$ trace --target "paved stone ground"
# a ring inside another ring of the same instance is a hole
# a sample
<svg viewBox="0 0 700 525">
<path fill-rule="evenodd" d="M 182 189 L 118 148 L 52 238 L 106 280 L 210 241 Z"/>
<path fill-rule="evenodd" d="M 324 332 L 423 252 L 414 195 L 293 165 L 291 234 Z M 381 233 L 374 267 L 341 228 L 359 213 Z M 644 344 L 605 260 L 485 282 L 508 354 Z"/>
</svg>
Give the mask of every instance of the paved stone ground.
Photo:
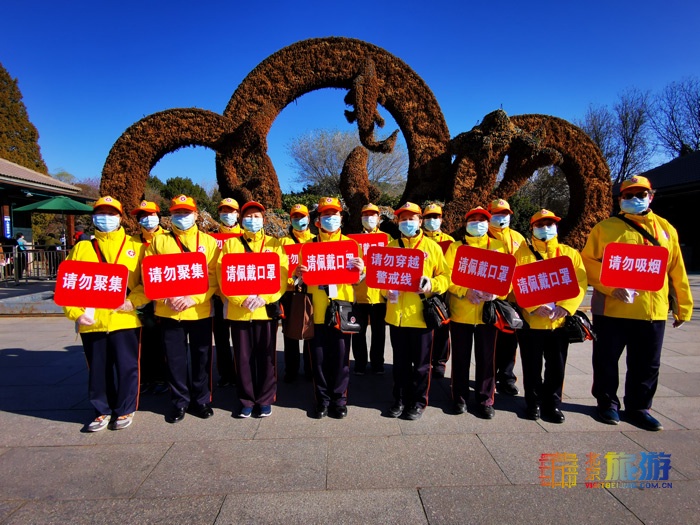
<svg viewBox="0 0 700 525">
<path fill-rule="evenodd" d="M 0 523 L 166 523 L 170 524 L 285 523 L 558 523 L 697 523 L 700 504 L 700 310 L 696 307 L 696 320 L 675 330 L 668 326 L 661 371 L 661 381 L 652 412 L 664 423 L 665 431 L 651 434 L 626 423 L 610 427 L 595 420 L 591 386 L 590 343 L 571 345 L 567 371 L 563 426 L 523 419 L 524 398 L 496 397 L 496 419 L 486 422 L 470 413 L 458 416 L 450 414 L 449 379 L 436 380 L 431 386 L 430 407 L 417 423 L 383 417 L 391 401 L 391 367 L 385 376 L 352 376 L 349 394 L 349 416 L 345 421 L 312 419 L 313 402 L 311 384 L 302 380 L 293 385 L 281 384 L 272 418 L 241 420 L 230 417 L 236 408 L 233 387 L 214 391 L 215 416 L 207 421 L 188 416 L 178 425 L 165 424 L 164 417 L 169 405 L 167 396 L 144 395 L 133 425 L 124 431 L 83 432 L 93 413 L 87 401 L 86 368 L 81 346 L 67 320 L 53 317 L 0 318 Z M 641 451 L 671 453 L 670 488 L 640 490 L 630 488 L 586 489 L 583 483 L 586 453 L 622 452 L 636 455 Z M 570 488 L 541 487 L 538 474 L 541 453 L 574 452 L 579 459 L 578 485 Z M 692 279 L 696 303 L 700 305 L 700 276 Z M 392 362 L 388 342 L 385 357 Z M 277 358 L 282 361 L 281 338 Z"/>
</svg>

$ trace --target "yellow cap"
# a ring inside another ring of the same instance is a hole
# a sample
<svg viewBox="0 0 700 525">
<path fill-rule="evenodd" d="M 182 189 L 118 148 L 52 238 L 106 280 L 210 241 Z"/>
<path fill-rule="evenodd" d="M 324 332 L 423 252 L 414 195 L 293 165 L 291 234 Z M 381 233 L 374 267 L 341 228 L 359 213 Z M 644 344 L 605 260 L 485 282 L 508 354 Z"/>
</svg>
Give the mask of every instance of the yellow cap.
<svg viewBox="0 0 700 525">
<path fill-rule="evenodd" d="M 153 213 L 160 213 L 160 207 L 154 202 L 143 200 L 139 205 L 139 206 L 131 211 L 130 214 L 135 215 L 141 212 L 148 213 L 148 214 Z"/>
<path fill-rule="evenodd" d="M 318 207 L 319 214 L 327 209 L 333 209 L 342 212 L 342 206 L 338 198 L 328 197 L 323 197 L 319 200 Z"/>
<path fill-rule="evenodd" d="M 290 211 L 290 216 L 296 214 L 300 214 L 306 216 L 310 215 L 309 214 L 308 209 L 304 204 L 297 204 L 293 205 Z"/>
<path fill-rule="evenodd" d="M 469 218 L 470 216 L 478 214 L 482 214 L 488 218 L 486 219 L 491 219 L 491 215 L 488 210 L 480 206 L 478 206 L 468 211 L 465 215 L 465 219 Z"/>
<path fill-rule="evenodd" d="M 395 211 L 395 215 L 398 216 L 404 212 L 409 212 L 417 214 L 422 215 L 421 209 L 416 203 L 406 202 Z"/>
<path fill-rule="evenodd" d="M 175 197 L 171 200 L 170 211 L 172 212 L 178 210 L 183 209 L 191 211 L 197 211 L 196 203 L 193 198 L 184 195 L 180 195 Z"/>
<path fill-rule="evenodd" d="M 636 175 L 622 182 L 620 192 L 622 192 L 630 188 L 634 188 L 638 187 L 643 188 L 650 190 L 652 189 L 650 181 L 645 177 Z"/>
<path fill-rule="evenodd" d="M 121 214 L 123 214 L 123 209 L 121 203 L 116 199 L 110 196 L 105 196 L 98 199 L 93 206 L 93 210 L 100 206 L 109 206 L 117 210 Z"/>
<path fill-rule="evenodd" d="M 493 214 L 495 214 L 499 212 L 506 211 L 511 214 L 513 214 L 509 204 L 506 200 L 502 199 L 497 199 L 490 202 L 488 206 L 488 210 Z"/>
<path fill-rule="evenodd" d="M 237 210 L 239 209 L 239 205 L 237 201 L 235 199 L 231 198 L 225 198 L 220 201 L 220 202 L 217 207 L 217 209 L 219 209 L 225 206 L 227 206 Z"/>
<path fill-rule="evenodd" d="M 553 212 L 545 209 L 541 209 L 541 210 L 534 214 L 531 219 L 530 222 L 531 225 L 538 221 L 542 219 L 550 219 L 556 222 L 560 222 L 561 218 L 556 216 Z"/>
<path fill-rule="evenodd" d="M 442 215 L 443 214 L 441 206 L 437 204 L 433 203 L 427 205 L 423 211 L 423 215 L 434 214 Z"/>
<path fill-rule="evenodd" d="M 256 201 L 247 201 L 242 207 L 240 211 L 242 215 L 248 208 L 255 207 L 253 208 L 258 208 L 263 212 L 265 212 L 265 207 L 260 203 Z"/>
<path fill-rule="evenodd" d="M 371 203 L 370 203 L 362 207 L 361 213 L 363 214 L 366 212 L 373 212 L 380 213 L 380 211 L 379 207 Z"/>
</svg>

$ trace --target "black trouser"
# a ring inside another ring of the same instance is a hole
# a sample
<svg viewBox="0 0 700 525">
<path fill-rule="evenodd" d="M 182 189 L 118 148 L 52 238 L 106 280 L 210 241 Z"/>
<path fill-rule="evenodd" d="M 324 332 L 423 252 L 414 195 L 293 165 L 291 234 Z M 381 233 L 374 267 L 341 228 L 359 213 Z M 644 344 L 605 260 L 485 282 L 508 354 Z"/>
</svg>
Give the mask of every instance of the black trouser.
<svg viewBox="0 0 700 525">
<path fill-rule="evenodd" d="M 156 382 L 165 382 L 167 377 L 165 357 L 162 334 L 160 327 L 160 318 L 155 317 L 154 312 L 154 305 L 152 301 L 142 309 L 138 317 L 142 320 L 142 325 L 141 345 L 142 349 L 141 356 L 141 383 L 147 385 Z"/>
<path fill-rule="evenodd" d="M 493 405 L 495 388 L 495 364 L 494 353 L 497 330 L 495 326 L 483 324 L 477 325 L 464 324 L 452 321 L 449 324 L 453 344 L 452 353 L 452 398 L 455 403 L 467 403 L 469 395 L 469 379 L 472 345 L 474 341 L 475 373 L 475 396 L 478 403 L 484 405 Z"/>
<path fill-rule="evenodd" d="M 650 409 L 658 384 L 660 361 L 665 330 L 666 321 L 648 321 L 593 315 L 593 324 L 597 337 L 593 344 L 593 382 L 592 393 L 597 400 L 598 407 L 602 409 L 612 408 L 618 410 L 620 406 L 620 401 L 617 395 L 619 380 L 618 362 L 625 347 L 627 348 L 626 358 L 627 370 L 625 384 L 624 406 L 627 411 Z"/>
<path fill-rule="evenodd" d="M 300 353 L 299 346 L 300 340 L 294 339 L 285 336 L 283 338 L 284 344 L 285 377 L 289 380 L 296 378 L 299 372 L 300 366 Z M 309 378 L 312 374 L 312 369 L 310 359 L 311 340 L 300 341 L 303 343 L 303 352 L 304 374 Z"/>
<path fill-rule="evenodd" d="M 433 331 L 433 339 L 432 362 L 433 367 L 439 368 L 443 373 L 447 362 L 450 358 L 450 330 L 449 325 L 442 325 Z"/>
<path fill-rule="evenodd" d="M 230 341 L 230 326 L 224 315 L 224 304 L 221 298 L 217 295 L 212 296 L 214 308 L 213 329 L 214 341 L 216 352 L 216 359 L 217 371 L 220 379 L 230 383 L 234 383 L 236 374 L 234 367 L 234 361 L 232 355 L 232 349 Z"/>
<path fill-rule="evenodd" d="M 332 405 L 338 407 L 347 405 L 347 392 L 349 381 L 350 334 L 345 334 L 334 328 L 328 327 L 323 324 L 314 324 L 314 337 L 311 344 L 311 361 L 313 373 L 314 390 L 317 407 Z"/>
<path fill-rule="evenodd" d="M 255 404 L 262 405 L 270 405 L 275 401 L 277 380 L 276 367 L 276 350 L 277 320 L 230 321 L 237 375 L 236 380 L 236 389 L 239 400 L 243 406 L 252 408 Z"/>
<path fill-rule="evenodd" d="M 378 370 L 383 369 L 384 361 L 385 332 L 386 303 L 382 302 L 373 304 L 356 303 L 354 309 L 361 327 L 361 331 L 357 334 L 352 334 L 352 351 L 355 363 L 355 368 L 359 370 L 364 370 L 368 363 L 368 357 L 373 370 Z M 368 352 L 366 336 L 368 325 L 371 325 L 371 344 L 368 356 Z"/>
<path fill-rule="evenodd" d="M 545 411 L 560 407 L 562 398 L 565 369 L 569 343 L 566 333 L 563 329 L 549 330 L 527 329 L 518 331 L 518 341 L 520 345 L 523 371 L 523 378 L 524 394 L 527 405 L 530 409 L 540 405 Z M 544 381 L 542 377 L 543 360 L 544 358 Z"/>
<path fill-rule="evenodd" d="M 140 328 L 135 328 L 104 332 L 80 333 L 88 365 L 88 379 L 89 399 L 98 414 L 103 415 L 113 414 L 120 416 L 135 412 L 138 406 L 139 390 L 139 378 Z"/>
<path fill-rule="evenodd" d="M 393 362 L 393 395 L 396 402 L 410 406 L 415 405 L 424 409 L 428 404 L 428 397 L 430 382 L 430 368 L 433 331 L 426 328 L 397 327 L 390 324 L 390 338 L 392 346 Z"/>
<path fill-rule="evenodd" d="M 516 333 L 511 334 L 499 331 L 497 335 L 495 351 L 496 373 L 496 382 L 504 384 L 514 384 L 517 380 L 514 370 L 518 342 Z"/>
<path fill-rule="evenodd" d="M 212 330 L 212 318 L 207 318 L 198 320 L 180 321 L 168 318 L 161 318 L 161 324 L 168 371 L 168 381 L 171 391 L 171 397 L 173 405 L 178 408 L 187 408 L 191 401 L 199 405 L 211 403 Z M 191 362 L 191 374 L 188 366 Z"/>
</svg>

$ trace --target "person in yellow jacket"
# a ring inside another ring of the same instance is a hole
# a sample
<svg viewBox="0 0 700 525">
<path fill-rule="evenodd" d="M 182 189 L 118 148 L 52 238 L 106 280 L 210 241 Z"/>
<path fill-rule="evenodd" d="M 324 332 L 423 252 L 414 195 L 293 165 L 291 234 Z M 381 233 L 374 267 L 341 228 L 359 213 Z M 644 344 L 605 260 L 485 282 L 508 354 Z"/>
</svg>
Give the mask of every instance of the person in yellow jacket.
<svg viewBox="0 0 700 525">
<path fill-rule="evenodd" d="M 501 335 L 493 325 L 484 324 L 482 319 L 484 302 L 496 299 L 495 295 L 483 291 L 466 288 L 451 283 L 449 289 L 450 322 L 449 327 L 453 343 L 452 380 L 451 388 L 455 414 L 466 413 L 469 394 L 469 377 L 472 346 L 474 346 L 475 370 L 475 395 L 477 403 L 476 414 L 483 419 L 492 419 L 495 415 L 494 406 L 494 395 L 496 386 L 495 371 L 495 350 L 497 338 Z M 480 206 L 468 211 L 465 216 L 466 224 L 466 234 L 464 238 L 450 246 L 446 254 L 446 260 L 449 268 L 453 269 L 458 248 L 463 245 L 504 253 L 507 252 L 502 242 L 487 235 L 491 214 Z"/>
<path fill-rule="evenodd" d="M 311 358 L 316 406 L 316 418 L 321 419 L 328 415 L 340 419 L 347 417 L 347 393 L 349 381 L 349 360 L 351 336 L 325 324 L 325 318 L 330 299 L 334 299 L 353 302 L 355 298 L 353 285 L 348 284 L 308 285 L 308 290 L 312 295 L 314 314 L 314 335 L 311 345 Z M 342 216 L 343 209 L 339 199 L 331 197 L 321 197 L 317 208 L 319 216 L 315 222 L 320 232 L 313 242 L 334 242 L 351 239 L 341 234 Z M 359 256 L 349 259 L 346 267 L 358 269 L 361 276 L 364 275 L 364 262 L 359 248 Z M 295 277 L 303 280 L 304 274 L 309 270 L 305 265 L 299 264 L 295 270 Z M 304 246 L 300 254 L 300 262 L 303 256 Z"/>
<path fill-rule="evenodd" d="M 213 297 L 214 310 L 213 329 L 217 371 L 219 376 L 217 386 L 222 387 L 230 386 L 235 384 L 235 370 L 232 352 L 230 327 L 224 316 L 224 299 L 219 290 Z M 238 219 L 240 207 L 235 199 L 228 197 L 221 200 L 217 208 L 219 216 L 218 233 L 240 235 L 242 231 Z M 218 246 L 224 246 L 220 242 Z"/>
<path fill-rule="evenodd" d="M 272 294 L 257 294 L 245 296 L 225 296 L 227 301 L 224 305 L 224 315 L 231 328 L 236 375 L 236 390 L 241 407 L 238 414 L 240 418 L 249 418 L 256 408 L 258 417 L 267 417 L 271 415 L 272 405 L 276 398 L 277 377 L 276 370 L 276 342 L 279 319 L 266 309 L 277 304 L 287 286 L 288 260 L 281 243 L 277 238 L 264 234 L 264 206 L 257 201 L 249 201 L 241 207 L 241 219 L 243 236 L 226 240 L 218 262 L 217 271 L 218 278 L 223 280 L 222 263 L 223 256 L 228 254 L 257 253 L 275 252 L 280 257 L 279 290 Z"/>
<path fill-rule="evenodd" d="M 194 199 L 183 194 L 172 199 L 170 207 L 172 227 L 170 234 L 156 236 L 146 250 L 146 256 L 199 251 L 205 254 L 207 264 L 209 287 L 205 293 L 188 296 L 176 296 L 156 301 L 155 315 L 160 319 L 168 371 L 168 381 L 171 392 L 172 409 L 165 419 L 170 423 L 177 423 L 183 419 L 188 408 L 195 416 L 205 419 L 214 415 L 210 405 L 212 397 L 211 371 L 212 359 L 212 297 L 218 289 L 216 270 L 219 251 L 215 238 L 199 231 L 196 225 L 197 209 Z"/>
<path fill-rule="evenodd" d="M 499 393 L 511 396 L 517 396 L 519 391 L 516 385 L 517 379 L 514 370 L 518 343 L 516 333 L 499 332 L 497 337 L 495 354 L 496 364 L 496 388 Z M 513 213 L 508 202 L 503 199 L 495 199 L 489 203 L 488 210 L 491 214 L 488 235 L 492 238 L 502 242 L 508 254 L 513 255 L 521 245 L 525 243 L 525 238 L 518 232 L 509 227 Z M 508 301 L 515 302 L 514 296 L 511 292 Z"/>
<path fill-rule="evenodd" d="M 282 245 L 302 244 L 312 240 L 316 237 L 310 231 L 310 220 L 308 208 L 303 204 L 297 203 L 290 209 L 290 225 L 287 236 L 280 238 Z M 299 340 L 290 338 L 284 335 L 284 353 L 285 369 L 284 382 L 291 383 L 297 379 L 300 367 L 299 346 Z M 303 362 L 304 374 L 307 379 L 312 379 L 312 370 L 310 359 L 311 340 L 302 341 L 303 349 Z M 295 289 L 293 276 L 289 277 L 286 292 L 282 299 L 282 303 L 286 309 L 290 307 L 291 298 L 290 293 Z"/>
<path fill-rule="evenodd" d="M 658 383 L 660 360 L 667 318 L 671 307 L 674 320 L 672 325 L 675 329 L 691 319 L 693 301 L 676 230 L 668 221 L 655 214 L 649 207 L 653 199 L 653 191 L 649 179 L 636 175 L 622 183 L 620 190 L 620 215 L 606 219 L 595 226 L 591 232 L 582 253 L 589 280 L 594 289 L 592 301 L 593 324 L 598 338 L 593 344 L 593 382 L 592 393 L 596 399 L 599 419 L 608 424 L 619 424 L 620 401 L 617 394 L 619 382 L 618 362 L 625 347 L 627 348 L 627 368 L 624 400 L 626 420 L 644 429 L 653 431 L 662 430 L 662 424 L 649 413 Z M 605 246 L 612 242 L 642 245 L 658 244 L 668 249 L 667 271 L 663 288 L 655 292 L 606 287 L 599 282 Z M 674 298 L 670 308 L 669 297 Z M 646 237 L 639 230 L 646 232 Z"/>
<path fill-rule="evenodd" d="M 579 253 L 573 248 L 558 242 L 557 224 L 561 219 L 549 210 L 543 209 L 531 216 L 532 236 L 529 242 L 521 245 L 515 254 L 517 265 L 524 265 L 540 260 L 563 256 L 571 258 L 580 292 L 576 297 L 551 304 L 540 305 L 521 309 L 525 321 L 529 324 L 529 329 L 518 330 L 518 341 L 520 345 L 523 376 L 524 393 L 526 404 L 526 417 L 535 420 L 541 418 L 554 423 L 563 423 L 566 418 L 560 408 L 561 404 L 569 342 L 568 336 L 563 328 L 566 316 L 574 314 L 583 300 L 587 289 L 586 271 Z M 543 382 L 542 375 L 543 357 L 545 366 Z"/>
<path fill-rule="evenodd" d="M 451 236 L 441 230 L 443 213 L 441 205 L 434 203 L 427 204 L 423 211 L 423 224 L 422 226 L 425 236 L 432 240 L 440 245 L 443 253 L 446 253 L 446 243 L 452 243 L 456 240 Z M 443 325 L 433 331 L 432 368 L 432 374 L 437 377 L 444 378 L 446 364 L 450 357 L 450 332 L 449 325 Z"/>
<path fill-rule="evenodd" d="M 422 219 L 421 209 L 416 203 L 407 202 L 395 211 L 402 237 L 391 242 L 389 246 L 418 249 L 424 252 L 423 277 L 416 292 L 407 292 L 392 290 L 383 290 L 382 294 L 387 298 L 387 308 L 386 321 L 389 325 L 393 359 L 393 392 L 394 402 L 387 413 L 391 417 L 404 417 L 410 420 L 420 419 L 427 405 L 430 382 L 431 351 L 433 336 L 432 330 L 427 328 L 423 315 L 423 304 L 419 293 L 429 295 L 446 293 L 450 282 L 450 271 L 440 246 L 426 237 L 421 229 Z"/>
<path fill-rule="evenodd" d="M 155 304 L 150 300 L 147 304 L 137 310 L 142 323 L 142 330 L 141 339 L 143 351 L 141 357 L 141 384 L 140 389 L 142 393 L 161 394 L 167 392 L 165 356 L 159 324 L 155 315 Z M 155 236 L 170 233 L 160 226 L 160 207 L 156 202 L 142 200 L 138 207 L 134 208 L 130 213 L 135 216 L 140 226 L 140 239 L 144 246 L 144 251 Z"/>
<path fill-rule="evenodd" d="M 386 334 L 386 302 L 379 289 L 368 287 L 364 279 L 355 285 L 356 305 L 356 312 L 361 329 L 359 333 L 352 335 L 352 351 L 355 363 L 353 372 L 357 375 L 364 375 L 367 370 L 368 360 L 371 366 L 370 370 L 373 374 L 384 375 L 384 350 Z M 379 228 L 380 218 L 380 209 L 375 205 L 370 203 L 362 207 L 361 214 L 361 219 L 363 227 L 362 233 L 382 233 Z M 371 334 L 371 345 L 368 353 L 366 334 L 368 325 L 372 325 Z M 388 241 L 394 240 L 387 234 Z"/>
<path fill-rule="evenodd" d="M 67 318 L 75 322 L 82 341 L 88 365 L 88 380 L 89 400 L 98 415 L 86 428 L 91 432 L 97 432 L 107 427 L 113 417 L 112 428 L 117 430 L 130 426 L 138 406 L 139 394 L 140 322 L 135 309 L 149 303 L 143 292 L 140 263 L 143 257 L 143 245 L 137 237 L 128 236 L 120 225 L 123 212 L 121 203 L 113 197 L 103 196 L 94 203 L 92 219 L 95 229 L 95 238 L 91 241 L 79 241 L 67 255 L 67 260 L 119 264 L 126 266 L 129 271 L 125 303 L 115 310 L 97 308 L 65 307 L 64 312 Z"/>
</svg>

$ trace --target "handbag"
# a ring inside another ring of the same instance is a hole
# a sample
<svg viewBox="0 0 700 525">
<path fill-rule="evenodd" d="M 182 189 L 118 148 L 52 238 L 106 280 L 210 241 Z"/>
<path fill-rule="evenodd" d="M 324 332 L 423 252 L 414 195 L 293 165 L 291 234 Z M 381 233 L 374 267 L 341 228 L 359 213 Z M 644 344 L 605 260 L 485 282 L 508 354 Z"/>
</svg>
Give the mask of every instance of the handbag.
<svg viewBox="0 0 700 525">
<path fill-rule="evenodd" d="M 589 340 L 597 341 L 597 337 L 593 329 L 593 327 L 587 315 L 581 311 L 576 311 L 573 315 L 565 317 L 565 321 L 563 327 L 568 337 L 569 343 L 580 343 Z"/>
<path fill-rule="evenodd" d="M 286 293 L 285 296 L 289 296 L 285 302 L 288 306 L 285 310 L 286 314 L 283 323 L 283 332 L 286 337 L 298 340 L 306 340 L 314 338 L 314 330 L 313 307 L 312 296 L 304 290 L 299 289 L 295 291 Z"/>
<path fill-rule="evenodd" d="M 436 329 L 443 325 L 448 324 L 450 320 L 449 315 L 449 310 L 446 303 L 443 300 L 440 295 L 434 295 L 427 298 L 425 294 L 421 293 L 419 295 L 421 299 L 423 307 L 423 315 L 427 328 L 432 329 Z"/>
<path fill-rule="evenodd" d="M 265 308 L 267 316 L 273 321 L 277 321 L 285 318 L 285 310 L 280 301 L 278 300 L 271 303 L 265 304 Z"/>
<path fill-rule="evenodd" d="M 326 311 L 326 325 L 336 329 L 345 334 L 355 334 L 360 332 L 361 327 L 358 321 L 358 317 L 354 312 L 354 303 L 347 301 L 331 299 Z"/>
<path fill-rule="evenodd" d="M 506 333 L 514 333 L 516 330 L 526 328 L 527 324 L 521 316 L 516 307 L 504 300 L 498 299 L 484 302 L 482 317 L 482 321 L 486 324 L 495 326 L 500 331 Z"/>
</svg>

